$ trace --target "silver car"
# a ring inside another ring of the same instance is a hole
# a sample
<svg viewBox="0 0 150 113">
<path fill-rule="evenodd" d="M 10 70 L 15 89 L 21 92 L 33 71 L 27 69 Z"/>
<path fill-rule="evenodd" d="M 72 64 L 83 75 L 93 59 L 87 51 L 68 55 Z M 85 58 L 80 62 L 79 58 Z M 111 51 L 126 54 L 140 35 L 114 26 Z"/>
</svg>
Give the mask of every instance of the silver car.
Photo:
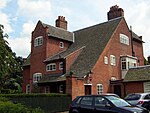
<svg viewBox="0 0 150 113">
<path fill-rule="evenodd" d="M 128 94 L 124 99 L 130 103 L 130 104 L 142 107 L 144 107 L 150 110 L 150 93 L 134 93 L 132 94 Z"/>
</svg>

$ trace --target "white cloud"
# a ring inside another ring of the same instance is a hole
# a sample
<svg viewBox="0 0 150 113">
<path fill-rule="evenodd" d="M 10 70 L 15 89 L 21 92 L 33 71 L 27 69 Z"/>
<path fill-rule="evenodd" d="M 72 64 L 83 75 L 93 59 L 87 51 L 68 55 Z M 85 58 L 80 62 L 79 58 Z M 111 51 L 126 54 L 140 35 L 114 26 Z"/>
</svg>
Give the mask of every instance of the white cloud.
<svg viewBox="0 0 150 113">
<path fill-rule="evenodd" d="M 0 0 L 0 9 L 4 8 L 9 0 Z"/>
<path fill-rule="evenodd" d="M 8 16 L 9 15 L 7 15 L 4 13 L 0 12 L 0 19 L 1 17 L 0 21 L 0 25 L 1 23 L 4 27 L 4 32 L 9 33 L 11 33 L 13 30 L 10 24 L 10 20 Z"/>
<path fill-rule="evenodd" d="M 51 12 L 51 5 L 50 1 L 44 0 L 35 0 L 37 1 L 33 0 L 18 0 L 19 11 L 19 15 L 20 14 L 30 19 L 36 19 L 34 18 L 39 19 L 43 19 L 49 17 Z"/>
<path fill-rule="evenodd" d="M 31 40 L 31 33 L 34 29 L 35 28 L 35 24 L 31 22 L 27 22 L 29 23 L 24 23 L 22 27 L 22 31 L 21 32 L 20 37 L 16 38 L 9 38 L 7 39 L 10 45 L 10 46 L 15 53 L 17 53 L 17 56 L 27 57 L 27 55 L 29 55 L 31 47 L 31 42 L 30 44 Z"/>
</svg>

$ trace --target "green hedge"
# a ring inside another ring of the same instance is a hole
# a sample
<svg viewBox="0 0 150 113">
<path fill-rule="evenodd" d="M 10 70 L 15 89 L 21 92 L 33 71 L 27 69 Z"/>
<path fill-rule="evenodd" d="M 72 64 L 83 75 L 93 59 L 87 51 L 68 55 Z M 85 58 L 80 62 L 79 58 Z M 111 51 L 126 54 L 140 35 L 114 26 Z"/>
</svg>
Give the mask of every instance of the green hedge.
<svg viewBox="0 0 150 113">
<path fill-rule="evenodd" d="M 54 94 L 10 94 L 0 95 L 0 97 L 5 97 L 9 98 L 12 102 L 17 103 L 21 103 L 27 106 L 32 108 L 36 108 L 38 107 L 44 110 L 44 113 L 52 113 L 61 111 L 65 111 L 68 110 L 69 104 L 70 104 L 72 99 L 71 100 L 71 96 L 64 94 L 56 94 L 52 93 Z"/>
<path fill-rule="evenodd" d="M 15 104 L 10 101 L 7 100 L 9 99 L 2 97 L 0 97 L 0 113 L 44 113 L 44 111 L 39 108 L 34 108 L 36 109 L 31 108 L 27 108 L 26 106 L 19 103 Z"/>
</svg>

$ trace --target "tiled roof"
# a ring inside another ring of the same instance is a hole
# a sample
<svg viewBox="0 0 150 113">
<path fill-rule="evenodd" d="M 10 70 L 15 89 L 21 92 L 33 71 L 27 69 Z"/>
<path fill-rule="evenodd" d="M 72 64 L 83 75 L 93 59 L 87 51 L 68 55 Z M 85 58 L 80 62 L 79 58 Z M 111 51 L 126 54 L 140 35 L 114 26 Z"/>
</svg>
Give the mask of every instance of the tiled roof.
<svg viewBox="0 0 150 113">
<path fill-rule="evenodd" d="M 138 81 L 150 81 L 150 65 L 146 66 L 142 66 L 135 68 L 133 68 L 129 69 L 124 79 L 124 82 L 131 82 L 135 81 L 133 82 Z"/>
<path fill-rule="evenodd" d="M 37 82 L 39 83 L 43 83 L 54 82 L 65 81 L 66 80 L 66 76 L 62 74 L 50 74 L 52 75 L 47 75 L 43 76 L 41 80 Z"/>
<path fill-rule="evenodd" d="M 71 51 L 76 50 L 76 48 L 79 48 L 84 47 L 82 51 L 70 68 L 67 72 L 67 75 L 71 75 L 69 74 L 72 73 L 77 77 L 82 77 L 89 73 L 97 61 L 103 51 L 109 40 L 112 36 L 118 25 L 123 18 L 121 17 L 122 18 L 117 18 L 103 23 L 99 24 L 83 29 L 79 30 L 74 32 L 75 39 L 75 43 L 73 43 L 69 49 Z"/>
<path fill-rule="evenodd" d="M 141 36 L 139 36 L 132 31 L 132 34 L 133 40 L 139 40 L 137 41 L 144 42 L 141 40 L 143 39 L 139 37 Z"/>
<path fill-rule="evenodd" d="M 31 54 L 29 54 L 26 60 L 23 65 L 24 66 L 29 66 L 30 64 L 30 58 Z"/>
<path fill-rule="evenodd" d="M 61 28 L 56 27 L 46 24 L 42 23 L 42 24 L 44 27 L 48 27 L 48 36 L 50 36 L 61 39 L 66 40 L 72 42 L 74 41 L 74 37 L 72 32 L 70 32 Z"/>
</svg>

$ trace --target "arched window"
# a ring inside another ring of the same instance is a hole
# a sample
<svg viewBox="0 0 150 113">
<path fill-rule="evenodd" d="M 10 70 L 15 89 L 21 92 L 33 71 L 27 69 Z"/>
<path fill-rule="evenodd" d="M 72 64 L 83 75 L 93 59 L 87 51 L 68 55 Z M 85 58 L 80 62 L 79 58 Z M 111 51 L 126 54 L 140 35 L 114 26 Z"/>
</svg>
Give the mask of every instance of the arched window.
<svg viewBox="0 0 150 113">
<path fill-rule="evenodd" d="M 42 76 L 42 73 L 34 73 L 33 76 L 33 83 L 35 83 L 41 80 Z"/>
</svg>

